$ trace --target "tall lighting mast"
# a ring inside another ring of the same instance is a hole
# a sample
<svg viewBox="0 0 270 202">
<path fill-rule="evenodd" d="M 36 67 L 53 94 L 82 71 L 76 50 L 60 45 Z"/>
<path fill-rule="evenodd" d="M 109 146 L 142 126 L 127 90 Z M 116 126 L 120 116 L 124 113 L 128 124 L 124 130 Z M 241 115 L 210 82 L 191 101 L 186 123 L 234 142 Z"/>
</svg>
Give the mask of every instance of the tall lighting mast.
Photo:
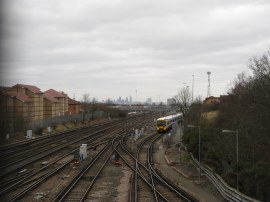
<svg viewBox="0 0 270 202">
<path fill-rule="evenodd" d="M 135 91 L 136 93 L 136 97 L 135 102 L 137 105 L 137 89 Z"/>
<path fill-rule="evenodd" d="M 194 75 L 192 75 L 193 79 L 192 80 L 192 101 L 193 103 L 193 99 L 194 89 Z"/>
<path fill-rule="evenodd" d="M 211 71 L 207 72 L 208 76 L 208 86 L 207 93 L 207 97 L 210 97 L 211 96 L 210 89 L 210 78 L 211 72 L 209 72 Z"/>
</svg>

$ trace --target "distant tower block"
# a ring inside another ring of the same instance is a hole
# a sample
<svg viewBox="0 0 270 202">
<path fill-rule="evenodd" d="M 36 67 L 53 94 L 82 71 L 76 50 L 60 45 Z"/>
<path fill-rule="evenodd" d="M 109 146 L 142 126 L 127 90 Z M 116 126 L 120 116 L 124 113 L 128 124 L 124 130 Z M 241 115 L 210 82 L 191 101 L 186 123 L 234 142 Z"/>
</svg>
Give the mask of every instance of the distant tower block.
<svg viewBox="0 0 270 202">
<path fill-rule="evenodd" d="M 210 97 L 211 96 L 210 89 L 210 78 L 211 72 L 207 72 L 208 76 L 208 86 L 207 93 L 207 97 Z"/>
</svg>

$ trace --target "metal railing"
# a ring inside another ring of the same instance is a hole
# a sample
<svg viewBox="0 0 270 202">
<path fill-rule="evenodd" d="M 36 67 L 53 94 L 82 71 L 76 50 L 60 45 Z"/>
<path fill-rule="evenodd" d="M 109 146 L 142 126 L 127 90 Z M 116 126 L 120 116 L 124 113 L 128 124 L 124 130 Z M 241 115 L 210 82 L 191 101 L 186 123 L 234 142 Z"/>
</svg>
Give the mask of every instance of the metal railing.
<svg viewBox="0 0 270 202">
<path fill-rule="evenodd" d="M 191 153 L 191 157 L 198 167 L 200 167 L 204 174 L 218 190 L 225 199 L 231 202 L 259 202 L 259 200 L 257 200 L 246 195 L 231 187 L 218 175 L 210 168 L 201 164 L 194 158 L 192 154 Z"/>
</svg>

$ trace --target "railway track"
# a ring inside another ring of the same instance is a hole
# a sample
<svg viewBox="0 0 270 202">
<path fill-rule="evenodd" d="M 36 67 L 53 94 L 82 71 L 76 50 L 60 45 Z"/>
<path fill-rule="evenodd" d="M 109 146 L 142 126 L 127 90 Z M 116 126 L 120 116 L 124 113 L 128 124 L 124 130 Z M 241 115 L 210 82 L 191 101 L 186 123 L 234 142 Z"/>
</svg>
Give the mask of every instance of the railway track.
<svg viewBox="0 0 270 202">
<path fill-rule="evenodd" d="M 199 200 L 182 189 L 173 183 L 173 182 L 166 178 L 158 172 L 155 169 L 152 165 L 153 165 L 153 158 L 152 160 L 153 154 L 153 148 L 154 144 L 160 137 L 160 136 L 156 138 L 152 139 L 147 149 L 147 155 L 148 153 L 147 160 L 148 167 L 150 171 L 155 178 L 157 183 L 156 184 L 156 189 L 163 193 L 165 198 L 169 201 L 173 201 L 176 199 L 180 199 L 183 201 L 194 202 L 198 202 Z"/>
<path fill-rule="evenodd" d="M 15 201 L 22 198 L 25 195 L 33 190 L 38 186 L 39 186 L 43 183 L 48 180 L 53 181 L 52 177 L 57 174 L 61 176 L 64 176 L 65 170 L 68 170 L 73 160 L 73 156 L 72 153 L 70 153 L 65 156 L 64 156 L 57 161 L 52 163 L 49 165 L 43 168 L 32 174 L 23 180 L 18 181 L 17 183 L 13 184 L 7 189 L 1 191 L 1 195 L 4 194 L 3 196 L 6 201 Z M 99 149 L 99 147 L 103 147 L 103 145 L 108 143 L 112 139 L 115 134 L 119 132 L 119 129 L 114 131 L 107 134 L 107 140 L 93 140 L 92 143 L 89 143 L 89 147 L 93 146 Z M 90 158 L 88 158 L 88 161 L 91 161 L 93 157 L 90 156 Z M 63 172 L 62 174 L 59 172 Z M 86 163 L 85 161 L 84 164 Z"/>
<path fill-rule="evenodd" d="M 84 169 L 83 168 L 79 174 L 74 178 L 70 184 L 57 195 L 53 201 L 55 202 L 66 201 L 82 201 L 86 200 L 91 201 L 92 199 L 89 195 L 89 193 L 93 187 L 97 179 L 100 175 L 105 166 L 108 162 L 111 156 L 114 151 L 114 145 L 119 143 L 119 137 L 115 137 L 112 141 L 107 144 L 93 159 L 92 161 L 87 164 Z"/>
<path fill-rule="evenodd" d="M 101 127 L 111 123 L 117 122 L 117 120 L 113 120 L 115 121 L 105 121 L 101 123 L 97 123 L 93 125 L 89 126 L 85 126 L 78 129 L 71 129 L 47 135 L 44 135 L 40 137 L 34 138 L 29 140 L 29 139 L 22 141 L 10 144 L 0 146 L 0 157 L 1 159 L 6 157 L 6 155 L 10 155 L 21 153 L 25 151 L 25 150 L 29 150 L 29 148 L 42 146 L 42 145 L 47 143 L 48 142 L 56 141 L 63 138 L 63 134 L 66 137 L 74 134 L 74 131 L 79 132 L 87 131 L 91 128 Z"/>
<path fill-rule="evenodd" d="M 155 197 L 153 194 L 153 190 L 154 188 L 149 177 L 147 177 L 146 178 L 148 169 L 127 149 L 124 143 L 125 142 L 124 137 L 121 140 L 120 145 L 119 147 L 114 149 L 119 153 L 119 154 L 123 160 L 128 166 L 129 168 L 133 170 L 134 174 L 133 188 L 134 188 L 131 192 L 130 201 L 155 201 Z M 161 193 L 157 191 L 157 193 L 160 197 L 165 199 Z"/>
<path fill-rule="evenodd" d="M 51 137 L 49 137 L 46 141 L 43 137 L 40 143 L 35 141 L 34 147 L 31 142 L 26 142 L 25 144 L 15 147 L 16 153 L 10 154 L 5 156 L 5 158 L 1 158 L 0 165 L 0 177 L 1 177 L 21 168 L 32 162 L 36 161 L 49 155 L 53 153 L 61 150 L 77 143 L 79 144 L 81 141 L 85 141 L 92 136 L 96 135 L 111 129 L 122 123 L 113 123 L 116 125 L 111 126 L 111 124 L 106 126 L 102 125 L 99 125 L 95 127 L 85 128 L 82 130 L 76 130 L 61 134 L 61 136 L 57 135 L 56 139 Z M 14 151 L 14 147 L 4 150 L 7 151 Z M 22 150 L 21 152 L 18 150 Z"/>
<path fill-rule="evenodd" d="M 104 169 L 108 162 L 114 152 L 114 148 L 119 144 L 120 138 L 126 132 L 125 130 L 122 134 L 120 133 L 112 140 L 111 145 L 107 144 L 91 162 L 74 178 L 71 183 L 56 196 L 53 201 L 90 201 L 95 200 L 94 196 L 90 194 L 91 191 L 98 178 L 99 178 L 102 171 Z M 138 127 L 141 123 L 137 123 L 133 126 Z M 124 126 L 125 128 L 126 130 L 126 126 Z"/>
<path fill-rule="evenodd" d="M 100 201 L 102 196 L 96 196 L 95 191 L 99 192 L 103 189 L 107 189 L 110 183 L 106 181 L 104 170 L 108 169 L 113 166 L 110 162 L 110 157 L 114 154 L 119 154 L 120 161 L 124 163 L 120 169 L 128 170 L 133 173 L 129 185 L 129 201 L 199 201 L 190 196 L 173 183 L 158 172 L 153 165 L 152 155 L 154 151 L 153 146 L 161 135 L 149 133 L 135 142 L 132 132 L 134 128 L 141 128 L 153 124 L 153 116 L 132 118 L 128 121 L 113 122 L 113 125 L 107 124 L 98 127 L 93 127 L 95 132 L 85 128 L 86 136 L 82 135 L 81 131 L 76 134 L 68 135 L 71 139 L 57 139 L 63 143 L 54 147 L 55 151 L 48 149 L 51 153 L 45 155 L 45 151 L 39 153 L 52 159 L 44 166 L 40 167 L 40 164 L 45 158 L 32 159 L 27 165 L 35 167 L 22 175 L 8 178 L 0 183 L 0 196 L 3 201 L 31 201 L 34 195 L 41 192 L 48 187 L 55 187 L 55 190 L 47 196 L 46 201 Z M 82 143 L 86 143 L 90 152 L 89 157 L 74 169 L 73 164 L 74 152 L 78 151 L 78 146 Z M 80 141 L 76 142 L 78 139 L 71 138 L 73 136 L 85 136 Z M 44 139 L 43 143 L 48 142 L 49 145 L 53 143 Z M 42 143 L 37 141 L 34 145 L 39 145 Z M 15 169 L 11 174 L 16 173 L 18 169 Z M 26 164 L 19 169 L 26 168 Z M 70 176 L 65 178 L 67 172 Z M 90 149 L 95 147 L 95 151 Z M 21 164 L 18 162 L 13 165 Z"/>
<path fill-rule="evenodd" d="M 4 201 L 16 201 L 19 199 L 24 198 L 33 190 L 37 187 L 43 184 L 46 180 L 51 181 L 52 176 L 53 176 L 65 169 L 72 163 L 74 153 L 79 147 L 73 148 L 74 142 L 70 140 L 69 145 L 70 149 L 63 152 L 62 155 L 57 155 L 57 158 L 56 158 L 48 164 L 40 168 L 40 166 L 34 170 L 23 175 L 14 177 L 1 182 L 0 187 L 0 195 Z M 95 135 L 93 135 L 83 142 L 88 144 L 90 148 L 98 148 L 102 145 L 106 144 L 113 139 L 117 132 L 118 133 L 128 131 L 132 128 L 138 126 L 138 122 L 134 121 L 127 126 L 127 124 L 122 124 L 121 127 L 117 124 L 114 124 L 114 127 L 110 126 L 103 130 L 95 132 Z M 37 159 L 31 160 L 36 164 L 40 164 L 40 161 L 37 163 Z M 138 119 L 137 121 L 143 121 Z M 62 146 L 66 144 L 64 142 Z M 59 153 L 59 149 L 57 153 Z M 44 153 L 41 154 L 44 155 Z"/>
<path fill-rule="evenodd" d="M 133 169 L 135 173 L 134 176 L 134 180 L 133 191 L 131 191 L 130 201 L 142 201 L 146 200 L 153 201 L 199 201 L 184 191 L 170 181 L 169 181 L 158 173 L 155 170 L 152 166 L 152 153 L 153 149 L 152 148 L 154 143 L 161 135 L 152 135 L 144 139 L 138 146 L 138 150 L 136 156 L 137 157 L 133 156 L 129 150 L 124 144 L 125 141 L 122 140 L 121 145 L 122 149 L 130 156 L 129 160 L 123 160 L 132 168 L 132 164 L 130 161 L 131 158 L 136 163 L 133 163 Z M 127 156 L 122 154 L 122 158 L 125 158 Z M 121 153 L 123 151 L 118 151 Z"/>
</svg>

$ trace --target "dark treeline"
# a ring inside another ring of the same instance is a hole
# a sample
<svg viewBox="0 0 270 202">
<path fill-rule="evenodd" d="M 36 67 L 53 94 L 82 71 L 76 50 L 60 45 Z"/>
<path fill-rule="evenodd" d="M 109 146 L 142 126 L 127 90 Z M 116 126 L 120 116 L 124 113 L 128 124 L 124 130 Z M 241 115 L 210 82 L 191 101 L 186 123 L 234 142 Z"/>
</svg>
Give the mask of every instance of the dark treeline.
<svg viewBox="0 0 270 202">
<path fill-rule="evenodd" d="M 227 96 L 222 99 L 220 103 L 210 106 L 206 106 L 201 103 L 194 103 L 190 108 L 187 119 L 189 123 L 195 124 L 201 126 L 201 158 L 203 162 L 210 166 L 218 173 L 232 186 L 236 187 L 238 178 L 239 190 L 248 195 L 263 201 L 270 201 L 270 51 L 260 57 L 251 59 L 249 67 L 252 71 L 252 75 L 239 74 Z M 184 137 L 184 141 L 187 145 L 189 150 L 198 158 L 198 131 L 192 129 L 186 128 Z M 239 162 L 236 161 L 236 133 L 222 133 L 223 129 L 238 131 L 239 141 Z M 214 121 L 210 121 L 205 114 L 214 109 L 218 114 Z"/>
</svg>

